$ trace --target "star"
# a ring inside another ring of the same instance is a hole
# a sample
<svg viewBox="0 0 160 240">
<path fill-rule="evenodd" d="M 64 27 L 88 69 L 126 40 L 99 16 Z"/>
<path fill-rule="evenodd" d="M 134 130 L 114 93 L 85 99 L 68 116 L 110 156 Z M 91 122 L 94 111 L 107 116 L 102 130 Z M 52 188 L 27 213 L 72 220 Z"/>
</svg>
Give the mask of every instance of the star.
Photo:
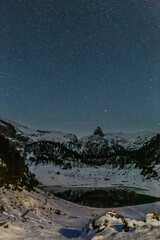
<svg viewBox="0 0 160 240">
<path fill-rule="evenodd" d="M 12 120 L 19 122 L 19 116 L 31 125 L 37 124 L 36 128 L 43 127 L 51 129 L 57 128 L 56 121 L 60 130 L 75 132 L 75 125 L 68 130 L 64 122 L 93 122 L 97 125 L 103 125 L 104 131 L 113 130 L 125 131 L 126 129 L 137 130 L 146 127 L 147 131 L 152 131 L 160 118 L 160 109 L 158 104 L 160 100 L 159 90 L 160 86 L 159 78 L 160 74 L 160 34 L 159 7 L 157 6 L 159 1 L 139 0 L 126 1 L 102 0 L 96 1 L 81 0 L 77 1 L 73 0 L 63 2 L 58 0 L 44 0 L 31 1 L 29 5 L 27 0 L 8 1 L 2 0 L 0 11 L 1 21 L 0 34 L 1 38 L 0 67 L 0 97 L 1 115 Z M 84 126 L 86 135 L 92 127 Z M 77 128 L 77 132 L 82 131 Z M 155 117 L 155 123 L 152 122 Z"/>
</svg>

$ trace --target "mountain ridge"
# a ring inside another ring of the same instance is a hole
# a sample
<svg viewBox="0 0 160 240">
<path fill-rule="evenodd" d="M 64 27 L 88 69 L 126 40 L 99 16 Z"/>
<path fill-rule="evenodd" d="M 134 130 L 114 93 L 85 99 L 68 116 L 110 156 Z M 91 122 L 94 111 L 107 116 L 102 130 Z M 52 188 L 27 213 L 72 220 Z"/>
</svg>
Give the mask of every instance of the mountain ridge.
<svg viewBox="0 0 160 240">
<path fill-rule="evenodd" d="M 155 133 L 145 132 L 141 132 L 141 136 L 137 133 L 132 134 L 114 133 L 104 134 L 99 126 L 92 135 L 86 136 L 78 139 L 76 135 L 69 133 L 64 133 L 60 131 L 51 131 L 35 130 L 11 121 L 5 121 L 4 119 L 0 119 L 0 133 L 10 140 L 16 148 L 26 160 L 37 164 L 42 163 L 47 164 L 51 162 L 57 165 L 63 166 L 66 169 L 76 165 L 80 167 L 80 165 L 85 164 L 96 166 L 100 165 L 109 164 L 123 168 L 125 165 L 135 163 L 137 167 L 142 168 L 143 173 L 146 174 L 157 176 L 154 170 L 153 162 L 155 163 L 159 163 L 159 156 L 157 159 L 157 152 L 159 155 L 159 139 Z M 152 148 L 155 141 L 156 147 Z"/>
<path fill-rule="evenodd" d="M 91 137 L 91 136 L 95 136 L 94 134 L 83 136 L 78 138 L 75 134 L 71 133 L 67 133 L 62 131 L 54 130 L 42 130 L 30 128 L 22 125 L 13 121 L 0 117 L 0 126 L 6 126 L 6 124 L 12 125 L 15 129 L 16 132 L 17 130 L 17 134 L 21 134 L 25 137 L 29 138 L 30 140 L 37 141 L 55 141 L 64 143 L 63 142 L 63 141 L 67 142 L 68 141 L 81 141 Z M 104 133 L 104 134 L 103 138 L 107 140 L 113 139 L 114 140 L 118 140 L 120 143 L 120 140 L 132 138 L 140 138 L 146 140 L 146 141 L 154 136 L 156 136 L 156 133 L 155 132 L 145 131 L 139 131 L 141 132 L 130 133 L 116 132 L 112 132 Z"/>
</svg>

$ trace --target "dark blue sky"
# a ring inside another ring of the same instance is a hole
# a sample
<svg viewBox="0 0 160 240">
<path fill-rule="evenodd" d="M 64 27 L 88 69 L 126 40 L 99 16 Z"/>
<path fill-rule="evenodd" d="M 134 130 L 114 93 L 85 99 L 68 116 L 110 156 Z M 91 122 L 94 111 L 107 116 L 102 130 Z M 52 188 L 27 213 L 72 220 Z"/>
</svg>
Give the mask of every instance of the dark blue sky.
<svg viewBox="0 0 160 240">
<path fill-rule="evenodd" d="M 74 132 L 80 135 L 87 134 L 93 131 L 96 126 L 100 125 L 104 131 L 123 131 L 128 132 L 144 130 L 159 131 L 160 127 L 160 29 L 160 6 L 159 1 L 153 0 L 38 0 L 0 0 L 0 107 L 2 116 L 29 126 L 42 129 L 60 129 L 67 132 Z"/>
</svg>

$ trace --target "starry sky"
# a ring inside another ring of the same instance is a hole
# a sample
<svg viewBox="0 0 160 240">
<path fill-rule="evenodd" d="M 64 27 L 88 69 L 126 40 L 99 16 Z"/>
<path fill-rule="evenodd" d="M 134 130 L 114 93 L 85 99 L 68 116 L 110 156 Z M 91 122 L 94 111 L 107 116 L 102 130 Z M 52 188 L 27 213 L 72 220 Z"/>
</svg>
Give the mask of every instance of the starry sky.
<svg viewBox="0 0 160 240">
<path fill-rule="evenodd" d="M 78 134 L 79 136 L 91 133 L 97 126 L 101 126 L 104 132 L 121 131 L 125 132 L 144 131 L 160 131 L 160 4 L 159 0 L 17 0 L 0 0 L 0 115 L 7 118 L 37 129 L 55 129 Z"/>
</svg>

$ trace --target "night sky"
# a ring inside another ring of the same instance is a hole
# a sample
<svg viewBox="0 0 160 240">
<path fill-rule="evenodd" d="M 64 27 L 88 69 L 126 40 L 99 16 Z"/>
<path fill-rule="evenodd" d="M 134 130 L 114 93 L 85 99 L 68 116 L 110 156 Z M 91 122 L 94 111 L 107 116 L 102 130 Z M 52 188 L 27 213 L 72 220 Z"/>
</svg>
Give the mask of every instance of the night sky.
<svg viewBox="0 0 160 240">
<path fill-rule="evenodd" d="M 97 126 L 101 126 L 104 132 L 118 131 L 129 132 L 146 130 L 151 131 L 160 131 L 160 0 L 151 0 L 0 0 L 0 115 L 6 118 L 37 129 L 56 129 L 83 135 L 93 132 Z"/>
</svg>

